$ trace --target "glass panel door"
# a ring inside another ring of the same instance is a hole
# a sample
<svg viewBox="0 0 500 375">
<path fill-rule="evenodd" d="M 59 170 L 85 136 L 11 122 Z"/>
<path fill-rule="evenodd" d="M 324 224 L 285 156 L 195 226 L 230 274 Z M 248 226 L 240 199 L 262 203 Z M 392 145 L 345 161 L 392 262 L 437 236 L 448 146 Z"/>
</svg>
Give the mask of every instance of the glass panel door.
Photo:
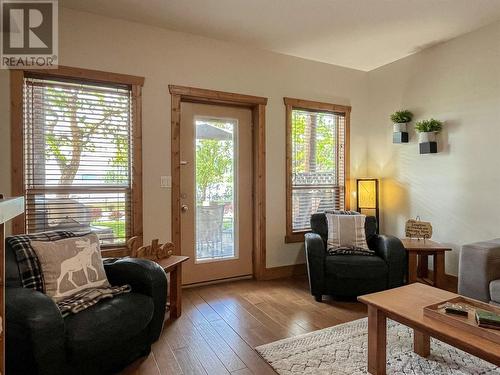
<svg viewBox="0 0 500 375">
<path fill-rule="evenodd" d="M 181 240 L 180 253 L 190 258 L 182 265 L 183 281 L 184 285 L 251 275 L 252 271 L 253 230 L 253 185 L 252 110 L 243 108 L 195 103 L 182 103 L 181 108 L 180 147 L 180 182 Z"/>
</svg>

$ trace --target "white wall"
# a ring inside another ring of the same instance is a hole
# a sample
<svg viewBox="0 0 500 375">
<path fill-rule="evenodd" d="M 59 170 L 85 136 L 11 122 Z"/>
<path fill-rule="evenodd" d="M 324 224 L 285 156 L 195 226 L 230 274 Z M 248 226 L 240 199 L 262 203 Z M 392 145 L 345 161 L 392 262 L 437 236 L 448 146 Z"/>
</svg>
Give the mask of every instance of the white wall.
<svg viewBox="0 0 500 375">
<path fill-rule="evenodd" d="M 354 177 L 366 174 L 366 141 L 364 136 L 362 110 L 366 107 L 367 93 L 367 73 L 249 48 L 214 40 L 99 16 L 62 8 L 60 16 L 60 64 L 142 76 L 146 78 L 143 93 L 143 138 L 144 232 L 146 242 L 155 237 L 163 241 L 170 239 L 170 190 L 160 188 L 160 175 L 170 175 L 170 99 L 168 83 L 268 97 L 266 133 L 267 171 L 267 266 L 272 267 L 304 262 L 302 245 L 285 245 L 285 116 L 283 96 L 352 105 L 351 171 Z M 9 77 L 8 72 L 0 70 L 0 192 L 10 192 Z"/>
<path fill-rule="evenodd" d="M 451 274 L 457 275 L 459 249 L 464 243 L 500 237 L 500 126 L 500 22 L 481 29 L 370 72 L 368 73 L 370 101 L 368 120 L 370 129 L 368 143 L 369 175 L 382 178 L 381 190 L 382 230 L 402 237 L 406 218 L 418 216 L 433 223 L 435 239 L 452 246 L 455 251 L 447 256 L 446 271 Z M 390 113 L 399 109 L 410 109 L 415 115 L 415 120 L 433 117 L 445 121 L 444 130 L 440 136 L 439 154 L 419 155 L 417 136 L 412 133 L 409 144 L 392 145 Z"/>
</svg>

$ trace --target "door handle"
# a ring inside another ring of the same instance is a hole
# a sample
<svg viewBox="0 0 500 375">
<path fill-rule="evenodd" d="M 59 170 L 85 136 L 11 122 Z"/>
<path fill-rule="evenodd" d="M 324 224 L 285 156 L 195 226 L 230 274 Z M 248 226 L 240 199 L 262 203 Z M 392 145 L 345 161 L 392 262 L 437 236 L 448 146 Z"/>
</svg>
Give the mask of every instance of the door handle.
<svg viewBox="0 0 500 375">
<path fill-rule="evenodd" d="M 180 160 L 180 165 L 187 165 L 190 163 L 187 161 L 182 160 L 181 162 Z"/>
<path fill-rule="evenodd" d="M 181 211 L 183 212 L 187 212 L 188 210 L 188 206 L 186 205 L 182 205 L 181 207 Z"/>
</svg>

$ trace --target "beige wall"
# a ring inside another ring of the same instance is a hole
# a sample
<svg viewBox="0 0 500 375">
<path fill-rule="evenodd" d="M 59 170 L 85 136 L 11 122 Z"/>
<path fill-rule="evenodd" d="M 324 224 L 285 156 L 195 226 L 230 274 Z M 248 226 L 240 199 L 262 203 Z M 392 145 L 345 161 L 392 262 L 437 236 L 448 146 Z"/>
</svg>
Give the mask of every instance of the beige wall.
<svg viewBox="0 0 500 375">
<path fill-rule="evenodd" d="M 163 240 L 170 240 L 170 190 L 160 188 L 160 175 L 170 175 L 170 98 L 167 85 L 172 84 L 192 86 L 268 97 L 267 116 L 267 266 L 272 267 L 304 262 L 302 245 L 285 245 L 285 117 L 283 101 L 284 96 L 352 105 L 352 146 L 351 150 L 352 170 L 354 176 L 365 174 L 366 143 L 363 130 L 363 121 L 361 109 L 366 107 L 367 91 L 366 73 L 358 71 L 243 47 L 206 38 L 179 33 L 66 9 L 62 9 L 60 20 L 60 63 L 64 65 L 144 76 L 146 80 L 143 91 L 144 201 L 144 232 L 146 242 L 155 236 Z M 10 163 L 8 77 L 7 71 L 0 71 L 0 192 L 10 192 Z"/>
<path fill-rule="evenodd" d="M 498 196 L 500 179 L 500 22 L 487 27 L 375 70 L 368 73 L 370 96 L 369 131 L 369 174 L 382 178 L 381 192 L 382 222 L 383 231 L 400 236 L 404 234 L 404 224 L 407 218 L 419 215 L 422 219 L 431 221 L 434 229 L 434 238 L 452 246 L 455 251 L 447 257 L 446 268 L 448 273 L 457 275 L 459 249 L 464 243 L 500 237 L 500 200 Z M 391 136 L 392 128 L 388 117 L 391 112 L 404 108 L 414 112 L 416 120 L 433 117 L 445 121 L 445 129 L 439 137 L 439 154 L 419 155 L 417 136 L 412 133 L 409 144 L 393 145 Z"/>
</svg>

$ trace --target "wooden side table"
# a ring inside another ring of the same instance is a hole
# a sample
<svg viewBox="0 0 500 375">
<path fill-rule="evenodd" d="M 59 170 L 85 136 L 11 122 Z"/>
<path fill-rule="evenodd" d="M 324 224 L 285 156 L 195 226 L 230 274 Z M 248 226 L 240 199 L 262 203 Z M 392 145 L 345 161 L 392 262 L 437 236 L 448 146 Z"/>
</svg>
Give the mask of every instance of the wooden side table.
<svg viewBox="0 0 500 375">
<path fill-rule="evenodd" d="M 410 284 L 418 281 L 418 278 L 426 278 L 428 274 L 428 257 L 433 255 L 434 267 L 432 285 L 443 290 L 445 286 L 445 252 L 453 250 L 452 249 L 439 243 L 426 239 L 427 240 L 407 239 L 401 239 L 403 244 L 408 253 L 408 283 Z"/>
<path fill-rule="evenodd" d="M 169 306 L 169 316 L 168 320 L 169 322 L 181 316 L 182 310 L 182 263 L 188 260 L 190 258 L 186 256 L 173 255 L 167 258 L 155 261 L 164 269 L 165 273 L 170 273 L 170 285 L 169 289 L 170 293 Z"/>
</svg>

